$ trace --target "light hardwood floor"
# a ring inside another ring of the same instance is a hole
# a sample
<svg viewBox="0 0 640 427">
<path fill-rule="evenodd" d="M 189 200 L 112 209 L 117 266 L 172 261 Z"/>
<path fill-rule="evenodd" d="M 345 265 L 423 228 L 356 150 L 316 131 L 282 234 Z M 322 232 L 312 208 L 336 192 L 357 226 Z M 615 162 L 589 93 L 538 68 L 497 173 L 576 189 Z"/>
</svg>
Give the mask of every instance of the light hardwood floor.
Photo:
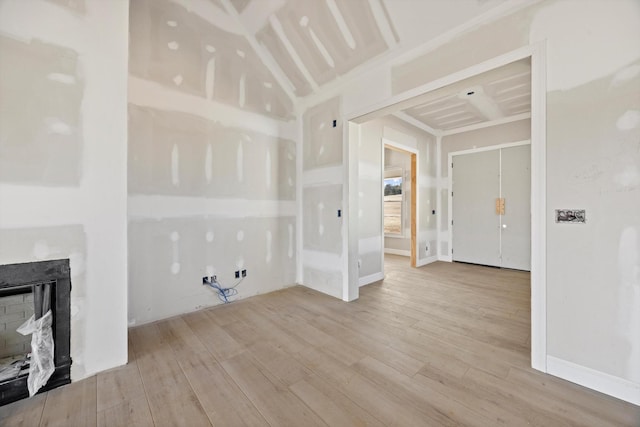
<svg viewBox="0 0 640 427">
<path fill-rule="evenodd" d="M 130 329 L 130 364 L 29 399 L 0 408 L 0 426 L 297 426 L 439 426 L 443 425 L 640 426 L 640 408 L 530 369 L 529 277 L 527 273 L 460 264 L 438 263 L 412 270 L 406 257 L 387 256 L 385 281 L 362 288 L 360 300 L 348 304 L 300 286 Z"/>
</svg>

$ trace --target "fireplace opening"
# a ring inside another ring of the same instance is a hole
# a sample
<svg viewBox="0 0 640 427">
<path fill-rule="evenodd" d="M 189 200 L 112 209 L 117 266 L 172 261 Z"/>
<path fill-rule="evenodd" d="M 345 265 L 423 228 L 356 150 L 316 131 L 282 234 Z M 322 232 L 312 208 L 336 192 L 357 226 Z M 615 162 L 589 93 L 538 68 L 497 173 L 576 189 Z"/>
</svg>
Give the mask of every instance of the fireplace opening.
<svg viewBox="0 0 640 427">
<path fill-rule="evenodd" d="M 54 343 L 54 371 L 46 383 L 38 391 L 42 392 L 69 383 L 71 362 L 70 351 L 70 292 L 71 288 L 69 259 L 18 264 L 0 265 L 0 406 L 4 405 L 29 396 L 27 384 L 32 353 L 31 342 L 32 336 L 21 334 L 16 330 L 32 316 L 37 320 L 45 316 L 50 309 L 52 316 L 51 330 Z"/>
<path fill-rule="evenodd" d="M 31 351 L 31 335 L 24 336 L 16 330 L 35 313 L 32 286 L 27 287 L 13 288 L 0 297 L 0 382 L 17 377 L 28 372 L 29 366 L 29 355 Z"/>
</svg>

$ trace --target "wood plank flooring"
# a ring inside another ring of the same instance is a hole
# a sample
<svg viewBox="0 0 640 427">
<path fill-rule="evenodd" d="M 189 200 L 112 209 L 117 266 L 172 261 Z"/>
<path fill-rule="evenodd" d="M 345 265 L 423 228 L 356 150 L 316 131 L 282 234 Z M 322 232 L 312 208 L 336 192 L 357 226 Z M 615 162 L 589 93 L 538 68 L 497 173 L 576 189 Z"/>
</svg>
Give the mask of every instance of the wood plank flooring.
<svg viewBox="0 0 640 427">
<path fill-rule="evenodd" d="M 359 300 L 348 304 L 300 286 L 130 329 L 130 360 L 129 364 L 35 397 L 0 408 L 0 426 L 271 426 L 491 426 L 495 425 L 514 426 L 640 426 L 640 408 L 579 386 L 530 369 L 530 290 L 528 273 L 461 264 L 437 263 L 411 270 L 407 257 L 387 256 L 385 280 L 361 289 Z"/>
</svg>

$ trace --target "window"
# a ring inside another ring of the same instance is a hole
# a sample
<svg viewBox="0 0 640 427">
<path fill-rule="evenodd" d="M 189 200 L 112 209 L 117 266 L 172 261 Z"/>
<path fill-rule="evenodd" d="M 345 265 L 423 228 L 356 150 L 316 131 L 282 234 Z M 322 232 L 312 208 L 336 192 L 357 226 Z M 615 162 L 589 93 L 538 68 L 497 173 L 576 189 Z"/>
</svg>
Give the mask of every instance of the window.
<svg viewBox="0 0 640 427">
<path fill-rule="evenodd" d="M 402 210 L 403 204 L 403 181 L 402 174 L 400 173 L 396 175 L 384 178 L 384 231 L 385 235 L 402 235 L 402 220 L 403 214 Z"/>
</svg>

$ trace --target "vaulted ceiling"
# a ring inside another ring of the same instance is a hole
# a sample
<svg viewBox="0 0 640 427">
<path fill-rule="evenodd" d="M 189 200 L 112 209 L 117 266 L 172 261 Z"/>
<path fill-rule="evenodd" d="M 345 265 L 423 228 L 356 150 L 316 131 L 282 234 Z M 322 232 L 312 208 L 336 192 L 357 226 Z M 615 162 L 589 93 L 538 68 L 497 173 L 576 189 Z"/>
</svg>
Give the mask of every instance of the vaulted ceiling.
<svg viewBox="0 0 640 427">
<path fill-rule="evenodd" d="M 504 7 L 505 0 L 137 0 L 131 2 L 131 32 L 132 36 L 130 69 L 133 75 L 160 83 L 178 90 L 277 118 L 290 118 L 295 104 L 299 99 L 321 92 L 325 86 L 350 73 L 356 73 L 374 58 L 420 45 L 497 7 Z M 417 119 L 441 127 L 474 121 L 471 110 L 452 116 L 451 122 L 437 114 L 424 113 L 430 108 L 452 108 L 451 114 L 455 114 L 456 97 L 449 96 L 421 109 L 417 108 L 406 113 Z M 495 92 L 501 90 L 497 81 L 494 86 L 478 89 L 478 96 L 482 91 Z M 516 5 L 529 0 L 509 0 Z M 452 119 L 459 116 L 460 123 Z"/>
</svg>

